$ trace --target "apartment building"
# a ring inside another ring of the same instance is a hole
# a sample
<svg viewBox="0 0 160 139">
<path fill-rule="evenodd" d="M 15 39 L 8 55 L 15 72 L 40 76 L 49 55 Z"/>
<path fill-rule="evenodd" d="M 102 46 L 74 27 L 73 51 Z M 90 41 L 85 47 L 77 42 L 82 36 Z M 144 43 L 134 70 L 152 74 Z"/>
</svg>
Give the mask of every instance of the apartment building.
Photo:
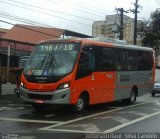
<svg viewBox="0 0 160 139">
<path fill-rule="evenodd" d="M 103 21 L 95 21 L 92 26 L 92 36 L 97 37 L 103 37 L 108 38 L 119 39 L 120 31 L 119 33 L 120 27 L 120 15 L 116 14 L 118 15 L 107 15 Z M 129 44 L 133 44 L 134 28 L 134 19 L 126 15 L 123 15 L 123 40 L 124 40 Z M 141 45 L 141 43 L 142 37 L 140 32 L 138 32 L 137 35 L 137 44 L 140 45 Z M 140 28 L 142 24 L 142 21 L 140 20 L 138 20 L 138 25 L 137 23 L 138 28 Z"/>
</svg>

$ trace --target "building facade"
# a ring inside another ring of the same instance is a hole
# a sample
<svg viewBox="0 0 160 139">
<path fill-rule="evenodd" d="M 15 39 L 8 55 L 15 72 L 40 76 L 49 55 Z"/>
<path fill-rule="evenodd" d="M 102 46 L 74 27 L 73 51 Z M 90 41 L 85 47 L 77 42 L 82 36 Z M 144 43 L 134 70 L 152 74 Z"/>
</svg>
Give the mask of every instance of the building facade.
<svg viewBox="0 0 160 139">
<path fill-rule="evenodd" d="M 120 33 L 120 15 L 107 15 L 105 19 L 106 20 L 100 21 L 95 21 L 92 26 L 92 36 L 95 37 L 102 37 L 115 39 L 119 39 Z M 133 44 L 134 28 L 134 19 L 126 15 L 123 15 L 123 40 L 124 40 L 129 44 Z M 140 45 L 141 45 L 141 43 L 142 37 L 140 32 L 137 32 L 137 44 Z M 142 24 L 142 21 L 140 20 L 138 20 L 138 25 L 137 23 L 138 28 L 140 28 Z"/>
<path fill-rule="evenodd" d="M 9 30 L 0 28 L 0 38 L 2 38 L 8 31 Z M 3 65 L 3 57 L 5 57 L 3 53 L 2 54 L 0 49 L 0 67 Z M 4 45 L 3 44 L 1 40 L 0 43 L 0 48 Z"/>
</svg>

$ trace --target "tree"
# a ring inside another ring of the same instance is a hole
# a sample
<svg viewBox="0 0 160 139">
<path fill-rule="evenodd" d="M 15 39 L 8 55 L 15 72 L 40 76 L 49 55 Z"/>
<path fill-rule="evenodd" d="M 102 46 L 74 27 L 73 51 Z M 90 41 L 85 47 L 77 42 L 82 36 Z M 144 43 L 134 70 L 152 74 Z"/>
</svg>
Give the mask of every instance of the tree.
<svg viewBox="0 0 160 139">
<path fill-rule="evenodd" d="M 160 9 L 157 9 L 156 11 L 151 14 L 150 20 L 148 24 L 145 24 L 144 31 L 144 38 L 142 40 L 142 45 L 145 46 L 153 48 L 155 50 L 155 54 L 156 56 L 160 54 Z"/>
</svg>

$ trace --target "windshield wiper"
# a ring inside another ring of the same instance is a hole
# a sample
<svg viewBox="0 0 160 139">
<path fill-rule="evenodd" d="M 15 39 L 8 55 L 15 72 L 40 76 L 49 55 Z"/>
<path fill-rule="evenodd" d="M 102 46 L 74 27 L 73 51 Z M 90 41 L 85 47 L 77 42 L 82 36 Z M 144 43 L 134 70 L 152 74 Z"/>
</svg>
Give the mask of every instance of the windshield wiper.
<svg viewBox="0 0 160 139">
<path fill-rule="evenodd" d="M 39 69 L 41 69 L 43 65 L 45 60 L 46 60 L 47 55 L 45 55 L 42 61 L 40 61 L 34 69 L 32 73 L 32 76 L 36 70 Z M 40 67 L 41 68 L 39 68 L 39 67 Z"/>
<path fill-rule="evenodd" d="M 51 70 L 51 74 L 53 72 L 55 76 L 55 67 L 57 65 L 56 58 L 55 58 L 55 53 L 53 53 L 53 51 L 51 51 L 52 53 L 49 54 L 49 56 L 48 56 L 48 61 L 46 62 L 46 64 L 45 64 L 45 69 L 47 69 L 48 68 L 48 71 L 50 67 L 53 67 L 51 68 L 52 70 Z M 53 54 L 52 54 L 53 53 Z M 53 62 L 53 63 L 52 62 Z M 52 66 L 51 66 L 52 65 Z"/>
</svg>

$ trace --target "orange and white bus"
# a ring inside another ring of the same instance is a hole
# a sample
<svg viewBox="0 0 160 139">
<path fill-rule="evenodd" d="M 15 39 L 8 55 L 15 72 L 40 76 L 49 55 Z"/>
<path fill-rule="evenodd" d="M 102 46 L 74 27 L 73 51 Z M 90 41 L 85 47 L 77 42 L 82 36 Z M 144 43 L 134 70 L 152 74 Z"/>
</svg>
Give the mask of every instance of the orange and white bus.
<svg viewBox="0 0 160 139">
<path fill-rule="evenodd" d="M 26 102 L 31 102 L 34 108 L 38 110 L 49 104 L 57 105 L 61 105 L 68 104 L 72 105 L 75 110 L 80 111 L 84 110 L 87 105 L 109 102 L 120 100 L 126 101 L 132 103 L 136 100 L 136 97 L 151 92 L 153 88 L 155 72 L 154 53 L 152 49 L 150 48 L 128 45 L 119 41 L 114 41 L 106 40 L 102 38 L 97 39 L 92 38 L 88 39 L 72 38 L 74 39 L 55 40 L 51 40 L 40 42 L 32 53 L 25 67 L 21 77 L 20 95 Z"/>
</svg>

